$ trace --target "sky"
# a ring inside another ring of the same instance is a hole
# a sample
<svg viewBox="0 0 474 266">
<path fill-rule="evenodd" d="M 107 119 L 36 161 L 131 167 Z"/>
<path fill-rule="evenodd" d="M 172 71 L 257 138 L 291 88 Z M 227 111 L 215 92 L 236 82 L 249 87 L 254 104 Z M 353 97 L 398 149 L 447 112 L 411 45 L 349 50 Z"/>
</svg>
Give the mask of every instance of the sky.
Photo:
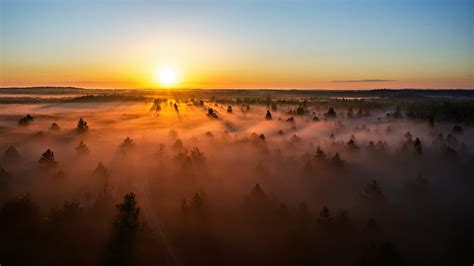
<svg viewBox="0 0 474 266">
<path fill-rule="evenodd" d="M 164 87 L 157 79 L 160 69 L 172 69 L 177 74 L 177 82 L 172 88 L 266 88 L 333 89 L 410 88 L 474 88 L 474 0 L 293 0 L 280 1 L 260 0 L 154 0 L 121 1 L 117 0 L 63 0 L 0 0 L 0 86 L 71 86 L 91 88 L 153 88 Z"/>
</svg>

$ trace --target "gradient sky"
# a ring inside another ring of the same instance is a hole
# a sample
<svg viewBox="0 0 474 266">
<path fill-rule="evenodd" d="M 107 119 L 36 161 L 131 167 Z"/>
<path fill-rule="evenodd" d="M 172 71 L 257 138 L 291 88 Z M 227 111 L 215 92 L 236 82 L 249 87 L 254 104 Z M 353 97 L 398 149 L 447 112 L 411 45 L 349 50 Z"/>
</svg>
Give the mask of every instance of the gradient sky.
<svg viewBox="0 0 474 266">
<path fill-rule="evenodd" d="M 355 0 L 271 1 L 231 0 L 107 1 L 80 1 L 0 0 L 0 86 L 32 86 L 39 85 L 119 88 L 158 87 L 153 82 L 154 73 L 161 67 L 171 66 L 177 69 L 180 77 L 180 87 L 201 88 L 403 88 L 474 88 L 474 0 Z"/>
</svg>

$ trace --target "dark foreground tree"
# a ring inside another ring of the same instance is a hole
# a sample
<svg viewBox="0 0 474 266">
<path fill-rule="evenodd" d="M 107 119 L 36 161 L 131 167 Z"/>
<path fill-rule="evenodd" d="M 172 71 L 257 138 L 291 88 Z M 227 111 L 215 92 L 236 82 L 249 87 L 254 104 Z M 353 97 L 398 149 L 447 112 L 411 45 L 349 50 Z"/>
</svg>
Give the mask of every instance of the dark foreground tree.
<svg viewBox="0 0 474 266">
<path fill-rule="evenodd" d="M 125 195 L 123 203 L 117 204 L 116 206 L 117 212 L 115 220 L 113 224 L 114 226 L 114 231 L 107 256 L 107 265 L 133 265 L 133 260 L 134 248 L 139 226 L 139 219 L 140 209 L 137 204 L 135 197 L 135 194 L 130 192 Z"/>
</svg>

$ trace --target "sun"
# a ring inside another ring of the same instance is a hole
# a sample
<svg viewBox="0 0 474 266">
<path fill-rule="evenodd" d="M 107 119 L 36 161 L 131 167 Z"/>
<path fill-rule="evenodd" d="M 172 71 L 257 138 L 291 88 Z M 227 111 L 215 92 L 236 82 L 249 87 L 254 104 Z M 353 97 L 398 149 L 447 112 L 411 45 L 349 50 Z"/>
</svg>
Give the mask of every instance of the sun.
<svg viewBox="0 0 474 266">
<path fill-rule="evenodd" d="M 158 69 L 156 73 L 154 78 L 155 82 L 156 82 L 163 86 L 172 86 L 177 84 L 178 80 L 178 75 L 176 70 L 172 67 L 165 67 Z"/>
</svg>

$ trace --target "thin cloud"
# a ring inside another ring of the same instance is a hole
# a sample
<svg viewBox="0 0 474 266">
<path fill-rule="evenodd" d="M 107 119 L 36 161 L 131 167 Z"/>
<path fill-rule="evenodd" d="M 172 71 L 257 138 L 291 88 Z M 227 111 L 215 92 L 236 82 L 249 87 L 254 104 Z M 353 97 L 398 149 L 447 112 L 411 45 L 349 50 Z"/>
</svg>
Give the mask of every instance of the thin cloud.
<svg viewBox="0 0 474 266">
<path fill-rule="evenodd" d="M 358 80 L 333 80 L 329 82 L 340 83 L 346 83 L 363 82 L 392 82 L 397 80 L 380 79 L 360 79 Z"/>
</svg>

